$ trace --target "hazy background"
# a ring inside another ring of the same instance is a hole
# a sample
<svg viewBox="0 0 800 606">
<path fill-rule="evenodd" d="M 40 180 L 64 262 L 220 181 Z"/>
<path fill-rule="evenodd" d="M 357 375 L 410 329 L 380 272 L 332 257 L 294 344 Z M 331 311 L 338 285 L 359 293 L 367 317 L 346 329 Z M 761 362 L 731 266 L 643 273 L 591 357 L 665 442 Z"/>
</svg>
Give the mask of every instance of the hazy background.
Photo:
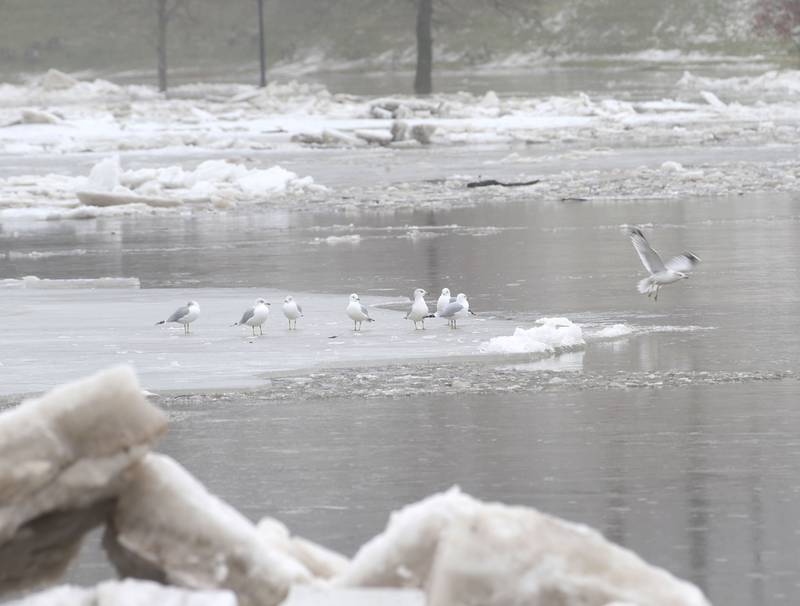
<svg viewBox="0 0 800 606">
<path fill-rule="evenodd" d="M 519 69 L 559 61 L 620 61 L 619 53 L 668 60 L 669 52 L 659 54 L 648 51 L 681 51 L 683 58 L 694 52 L 719 60 L 734 57 L 790 63 L 794 59 L 777 40 L 758 36 L 753 29 L 754 0 L 673 0 L 576 0 L 504 1 L 476 0 L 436 0 L 434 22 L 435 72 L 448 69 L 511 68 Z M 58 3 L 41 0 L 0 0 L 0 76 L 6 79 L 51 68 L 116 78 L 147 79 L 154 78 L 156 15 L 153 0 L 74 0 Z M 268 66 L 282 77 L 314 79 L 314 72 L 412 71 L 415 58 L 415 2 L 407 0 L 265 0 L 265 17 Z M 172 78 L 232 79 L 254 78 L 258 44 L 255 0 L 187 0 L 170 22 L 167 45 Z"/>
</svg>

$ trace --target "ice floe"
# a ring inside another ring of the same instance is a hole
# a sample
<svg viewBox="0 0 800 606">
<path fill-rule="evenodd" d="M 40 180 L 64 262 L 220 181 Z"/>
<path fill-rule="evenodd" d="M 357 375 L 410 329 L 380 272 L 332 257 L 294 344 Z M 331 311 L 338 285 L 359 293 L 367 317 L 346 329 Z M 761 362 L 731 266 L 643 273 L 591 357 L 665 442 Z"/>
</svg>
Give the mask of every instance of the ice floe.
<svg viewBox="0 0 800 606">
<path fill-rule="evenodd" d="M 344 586 L 416 587 L 425 589 L 429 606 L 472 603 L 485 605 L 572 603 L 600 604 L 622 603 L 660 605 L 707 606 L 708 602 L 696 587 L 646 563 L 632 552 L 611 543 L 589 527 L 573 524 L 531 509 L 481 502 L 453 489 L 408 506 L 393 514 L 385 531 L 364 545 L 353 559 L 349 568 L 333 583 Z"/>
<path fill-rule="evenodd" d="M 542 318 L 536 321 L 536 326 L 526 329 L 517 327 L 512 336 L 502 336 L 494 337 L 481 345 L 481 351 L 485 353 L 554 353 L 582 348 L 585 344 L 581 327 L 566 318 L 552 317 L 554 318 Z"/>
<path fill-rule="evenodd" d="M 41 219 L 81 219 L 141 212 L 159 212 L 188 205 L 201 208 L 224 208 L 244 203 L 259 203 L 275 196 L 291 196 L 326 191 L 325 187 L 315 183 L 311 176 L 302 177 L 277 165 L 264 169 L 247 167 L 239 163 L 220 160 L 206 160 L 190 170 L 175 165 L 151 169 L 123 170 L 119 157 L 115 155 L 95 163 L 87 177 L 58 175 L 12 177 L 0 180 L 0 220 Z"/>
</svg>

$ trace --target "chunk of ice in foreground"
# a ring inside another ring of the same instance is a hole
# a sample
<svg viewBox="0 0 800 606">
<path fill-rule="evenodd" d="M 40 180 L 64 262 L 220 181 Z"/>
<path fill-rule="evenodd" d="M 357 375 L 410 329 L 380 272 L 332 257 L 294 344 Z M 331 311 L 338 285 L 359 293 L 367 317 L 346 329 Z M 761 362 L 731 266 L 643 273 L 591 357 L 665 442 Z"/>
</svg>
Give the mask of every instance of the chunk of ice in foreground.
<svg viewBox="0 0 800 606">
<path fill-rule="evenodd" d="M 232 590 L 236 593 L 241 606 L 270 606 L 282 603 L 291 584 L 309 582 L 312 576 L 305 567 L 291 557 L 271 547 L 261 538 L 254 525 L 237 511 L 211 494 L 178 463 L 165 455 L 149 454 L 132 471 L 129 481 L 120 492 L 116 508 L 103 540 L 109 556 L 121 574 L 139 576 L 195 589 L 214 587 Z"/>
<path fill-rule="evenodd" d="M 133 371 L 125 366 L 109 369 L 85 379 L 58 387 L 37 399 L 24 402 L 19 406 L 0 415 L 0 591 L 20 589 L 37 582 L 59 576 L 76 552 L 84 533 L 103 522 L 128 469 L 139 460 L 166 429 L 166 416 L 145 400 Z"/>
<path fill-rule="evenodd" d="M 236 596 L 230 591 L 209 590 L 195 591 L 162 585 L 154 582 L 129 579 L 118 581 L 106 581 L 92 588 L 69 586 L 59 586 L 10 603 L 5 606 L 221 606 L 237 606 Z"/>
<path fill-rule="evenodd" d="M 608 541 L 597 532 L 585 526 L 564 521 L 529 508 L 479 502 L 455 489 L 435 495 L 393 514 L 385 531 L 363 546 L 352 561 L 349 569 L 334 582 L 339 586 L 419 587 L 426 589 L 428 606 L 443 606 L 455 604 L 477 604 L 494 606 L 568 604 L 606 604 L 618 602 L 651 606 L 710 606 L 701 591 L 689 583 L 678 579 L 662 569 L 649 565 L 632 552 Z"/>
<path fill-rule="evenodd" d="M 560 350 L 572 350 L 582 348 L 585 344 L 581 327 L 566 318 L 556 317 L 545 317 L 536 321 L 537 325 L 529 329 L 516 328 L 513 335 L 495 337 L 481 344 L 481 351 L 485 353 L 556 353 Z"/>
</svg>

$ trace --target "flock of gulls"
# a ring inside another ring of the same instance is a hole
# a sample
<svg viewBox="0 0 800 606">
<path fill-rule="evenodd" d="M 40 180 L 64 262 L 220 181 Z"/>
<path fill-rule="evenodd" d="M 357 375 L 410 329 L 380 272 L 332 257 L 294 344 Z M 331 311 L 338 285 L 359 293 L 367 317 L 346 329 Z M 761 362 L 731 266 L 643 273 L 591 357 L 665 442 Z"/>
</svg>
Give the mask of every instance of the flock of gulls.
<svg viewBox="0 0 800 606">
<path fill-rule="evenodd" d="M 684 252 L 664 262 L 656 251 L 652 248 L 641 230 L 635 227 L 628 230 L 633 245 L 649 275 L 637 283 L 638 291 L 657 301 L 660 289 L 664 286 L 688 278 L 692 270 L 701 260 L 692 252 Z M 449 288 L 443 288 L 436 304 L 436 312 L 432 313 L 424 298 L 428 293 L 420 287 L 414 291 L 413 301 L 405 319 L 413 321 L 415 330 L 425 329 L 424 320 L 430 318 L 447 318 L 449 328 L 456 329 L 458 320 L 475 314 L 470 308 L 467 297 L 463 292 L 452 298 Z M 269 317 L 271 304 L 260 297 L 233 326 L 248 326 L 256 336 L 256 327 L 263 336 L 263 325 Z M 200 317 L 200 305 L 195 301 L 189 301 L 186 305 L 179 308 L 165 320 L 156 324 L 178 323 L 183 325 L 185 335 L 190 333 L 189 325 Z M 363 322 L 374 322 L 367 307 L 362 304 L 358 294 L 352 293 L 345 311 L 353 323 L 353 331 L 360 331 Z M 289 324 L 289 330 L 295 330 L 298 319 L 303 317 L 302 308 L 290 294 L 284 298 L 282 310 Z"/>
</svg>

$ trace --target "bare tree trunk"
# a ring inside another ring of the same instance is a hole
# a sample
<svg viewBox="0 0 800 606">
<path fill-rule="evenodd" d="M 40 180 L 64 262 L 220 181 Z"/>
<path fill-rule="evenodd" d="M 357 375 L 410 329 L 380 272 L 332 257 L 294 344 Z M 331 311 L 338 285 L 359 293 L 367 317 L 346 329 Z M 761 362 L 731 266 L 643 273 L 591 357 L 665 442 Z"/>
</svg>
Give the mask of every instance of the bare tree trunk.
<svg viewBox="0 0 800 606">
<path fill-rule="evenodd" d="M 433 0 L 418 0 L 416 31 L 417 43 L 417 59 L 414 89 L 416 94 L 430 94 L 432 90 L 432 73 L 433 57 L 432 26 Z"/>
<path fill-rule="evenodd" d="M 258 8 L 258 18 L 259 40 L 260 75 L 260 87 L 266 87 L 266 74 L 265 51 L 264 26 L 263 21 L 263 0 L 257 0 Z"/>
<path fill-rule="evenodd" d="M 167 0 L 156 0 L 156 7 L 158 19 L 157 32 L 157 57 L 158 83 L 159 91 L 163 92 L 167 92 L 167 56 L 166 37 L 168 17 L 167 6 Z"/>
</svg>

